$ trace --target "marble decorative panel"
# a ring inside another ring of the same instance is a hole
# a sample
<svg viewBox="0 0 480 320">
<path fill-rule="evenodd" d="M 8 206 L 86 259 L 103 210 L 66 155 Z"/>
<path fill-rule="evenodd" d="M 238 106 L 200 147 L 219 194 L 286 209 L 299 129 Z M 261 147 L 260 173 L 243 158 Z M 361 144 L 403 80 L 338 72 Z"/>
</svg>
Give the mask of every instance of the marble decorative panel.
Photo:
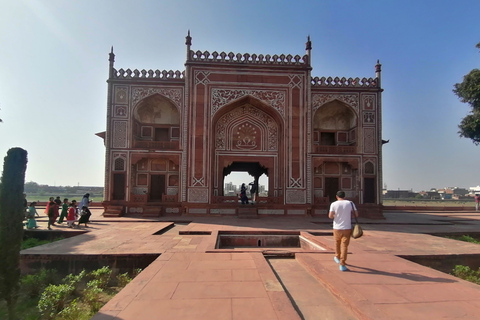
<svg viewBox="0 0 480 320">
<path fill-rule="evenodd" d="M 215 129 L 215 146 L 217 150 L 231 150 L 236 149 L 251 150 L 276 151 L 278 147 L 278 125 L 272 117 L 257 108 L 250 105 L 246 105 L 235 109 L 225 114 L 217 121 Z"/>
<path fill-rule="evenodd" d="M 178 193 L 178 187 L 167 187 L 167 195 L 177 195 Z"/>
<path fill-rule="evenodd" d="M 375 124 L 375 113 L 373 112 L 364 112 L 363 114 L 363 118 L 364 124 Z"/>
<path fill-rule="evenodd" d="M 345 103 L 353 108 L 358 111 L 359 105 L 359 99 L 358 94 L 312 94 L 312 108 L 315 112 L 318 108 L 326 103 L 330 102 L 334 100 L 338 100 Z"/>
<path fill-rule="evenodd" d="M 201 84 L 205 85 L 209 83 L 210 82 L 209 79 L 210 72 L 202 71 L 195 71 L 195 85 Z"/>
<path fill-rule="evenodd" d="M 213 214 L 225 214 L 234 215 L 236 214 L 236 210 L 234 209 L 228 209 L 224 208 L 226 209 L 210 209 L 210 213 Z"/>
<path fill-rule="evenodd" d="M 258 212 L 259 215 L 284 215 L 284 213 L 285 213 L 283 209 L 259 209 Z"/>
<path fill-rule="evenodd" d="M 135 105 L 141 100 L 147 97 L 155 94 L 159 94 L 168 98 L 181 110 L 183 105 L 183 91 L 179 88 L 163 88 L 141 87 L 137 87 L 132 89 L 133 93 L 132 94 L 132 104 Z"/>
<path fill-rule="evenodd" d="M 180 208 L 176 207 L 171 208 L 167 207 L 163 210 L 165 210 L 165 213 L 170 214 L 175 214 L 180 212 Z"/>
<path fill-rule="evenodd" d="M 306 211 L 301 209 L 289 209 L 291 210 L 287 210 L 287 214 L 290 215 L 305 215 L 306 213 Z"/>
<path fill-rule="evenodd" d="M 114 99 L 116 104 L 117 103 L 122 104 L 120 103 L 126 104 L 128 101 L 128 88 L 126 87 L 115 87 L 115 94 Z"/>
<path fill-rule="evenodd" d="M 188 211 L 189 214 L 207 214 L 207 209 L 205 208 L 189 208 Z"/>
<path fill-rule="evenodd" d="M 143 213 L 143 208 L 141 207 L 129 207 L 128 211 L 131 213 Z"/>
<path fill-rule="evenodd" d="M 364 153 L 375 153 L 375 129 L 373 128 L 364 128 L 364 135 L 363 133 L 364 139 Z"/>
<path fill-rule="evenodd" d="M 114 108 L 114 117 L 121 118 L 127 118 L 128 116 L 128 106 L 126 105 L 116 105 Z"/>
<path fill-rule="evenodd" d="M 375 110 L 375 96 L 373 95 L 364 95 L 363 98 L 363 109 L 366 110 Z"/>
<path fill-rule="evenodd" d="M 208 203 L 208 189 L 204 188 L 189 188 L 188 191 L 188 202 L 197 203 Z"/>
<path fill-rule="evenodd" d="M 127 122 L 125 121 L 115 121 L 113 127 L 113 147 L 116 148 L 126 148 L 127 146 Z"/>
<path fill-rule="evenodd" d="M 262 101 L 276 109 L 281 115 L 284 115 L 285 109 L 285 92 L 280 91 L 268 90 L 251 90 L 227 89 L 223 89 L 213 88 L 211 95 L 211 114 L 212 116 L 222 107 L 233 101 L 245 96 L 249 95 L 254 97 Z"/>
<path fill-rule="evenodd" d="M 306 202 L 306 194 L 305 190 L 286 190 L 286 203 L 291 204 L 305 204 Z"/>
</svg>

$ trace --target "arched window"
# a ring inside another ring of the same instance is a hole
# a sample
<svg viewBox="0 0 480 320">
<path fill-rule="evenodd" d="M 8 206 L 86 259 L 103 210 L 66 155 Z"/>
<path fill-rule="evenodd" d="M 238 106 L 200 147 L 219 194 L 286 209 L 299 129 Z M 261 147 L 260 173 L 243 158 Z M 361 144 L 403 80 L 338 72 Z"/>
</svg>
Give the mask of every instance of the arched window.
<svg viewBox="0 0 480 320">
<path fill-rule="evenodd" d="M 365 163 L 364 168 L 364 173 L 369 175 L 373 175 L 375 174 L 375 170 L 374 165 L 372 162 L 369 161 Z"/>
<path fill-rule="evenodd" d="M 180 133 L 180 114 L 175 105 L 168 99 L 157 94 L 146 98 L 138 104 L 134 111 L 134 119 L 135 123 L 134 128 L 134 135 L 141 140 L 164 141 L 178 140 Z"/>
<path fill-rule="evenodd" d="M 119 157 L 114 160 L 114 170 L 117 171 L 125 171 L 125 160 L 123 158 Z"/>
<path fill-rule="evenodd" d="M 335 100 L 321 106 L 315 113 L 313 118 L 314 144 L 323 145 L 354 145 L 356 141 L 356 137 L 357 117 L 353 110 L 346 104 L 337 100 Z"/>
</svg>

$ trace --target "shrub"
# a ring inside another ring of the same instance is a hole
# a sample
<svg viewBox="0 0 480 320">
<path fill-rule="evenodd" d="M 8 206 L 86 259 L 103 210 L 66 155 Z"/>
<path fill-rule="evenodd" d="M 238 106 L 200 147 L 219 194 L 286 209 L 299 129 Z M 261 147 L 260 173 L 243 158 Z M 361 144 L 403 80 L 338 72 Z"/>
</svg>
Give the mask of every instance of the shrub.
<svg viewBox="0 0 480 320">
<path fill-rule="evenodd" d="M 45 288 L 45 284 L 39 279 L 38 275 L 34 274 L 30 275 L 26 275 L 24 276 L 20 279 L 21 287 L 26 294 L 30 297 L 35 297 L 39 295 L 41 291 Z"/>
<path fill-rule="evenodd" d="M 59 313 L 65 307 L 68 300 L 70 296 L 73 291 L 73 287 L 64 283 L 59 285 L 51 285 L 47 286 L 41 296 L 37 306 L 40 312 L 45 319 L 53 319 L 57 313 Z"/>
<path fill-rule="evenodd" d="M 94 280 L 98 280 L 97 285 L 100 288 L 106 288 L 110 279 L 110 278 L 112 271 L 108 266 L 105 266 L 101 268 L 93 271 L 89 273 L 90 278 Z"/>
<path fill-rule="evenodd" d="M 86 288 L 83 292 L 83 294 L 84 302 L 89 305 L 91 311 L 96 313 L 101 308 L 102 304 L 100 300 L 100 296 L 103 292 L 103 289 L 98 285 L 102 283 L 98 280 L 96 279 L 88 282 Z"/>
<path fill-rule="evenodd" d="M 50 284 L 54 283 L 55 279 L 56 270 L 52 269 L 46 270 L 48 269 L 41 269 L 38 273 L 24 276 L 20 280 L 21 286 L 23 291 L 30 297 L 35 297 L 39 296 L 42 291 Z"/>
<path fill-rule="evenodd" d="M 461 265 L 456 265 L 454 269 L 453 270 L 453 275 L 464 280 L 478 284 L 480 284 L 480 269 L 476 271 L 471 269 L 470 267 Z"/>
<path fill-rule="evenodd" d="M 86 275 L 86 271 L 82 270 L 78 275 L 70 274 L 65 277 L 62 279 L 62 283 L 72 286 L 73 290 L 72 294 L 75 295 L 79 295 L 80 289 L 80 285 L 82 281 L 85 277 Z"/>
<path fill-rule="evenodd" d="M 127 285 L 128 283 L 132 281 L 132 278 L 127 274 L 129 273 L 122 273 L 124 274 L 119 274 L 116 276 L 117 282 L 117 286 L 119 287 L 123 287 Z"/>
<path fill-rule="evenodd" d="M 77 299 L 75 299 L 67 305 L 66 305 L 64 309 L 60 311 L 56 317 L 56 319 L 61 320 L 77 320 L 81 318 L 83 312 L 82 311 L 80 307 L 78 306 Z"/>
<path fill-rule="evenodd" d="M 140 274 L 143 270 L 140 268 L 136 268 L 135 270 L 134 268 L 133 277 L 134 278 Z"/>
</svg>

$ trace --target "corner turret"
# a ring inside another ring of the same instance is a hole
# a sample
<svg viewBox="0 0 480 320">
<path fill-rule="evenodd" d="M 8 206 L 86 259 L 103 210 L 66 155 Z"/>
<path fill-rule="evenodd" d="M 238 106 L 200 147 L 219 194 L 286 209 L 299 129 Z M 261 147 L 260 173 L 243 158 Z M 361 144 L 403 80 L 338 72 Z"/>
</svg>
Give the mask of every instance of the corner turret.
<svg viewBox="0 0 480 320">
<path fill-rule="evenodd" d="M 190 49 L 192 42 L 191 43 L 192 37 L 190 35 L 190 30 L 188 30 L 188 33 L 186 37 L 186 41 L 185 43 L 187 47 L 187 53 L 186 60 L 189 61 L 190 59 Z"/>
<path fill-rule="evenodd" d="M 311 62 L 311 55 L 312 45 L 309 34 L 307 37 L 306 48 L 306 54 L 308 57 L 308 65 L 311 65 L 310 60 Z"/>
<path fill-rule="evenodd" d="M 111 52 L 109 54 L 109 77 L 110 79 L 113 78 L 114 69 L 115 55 L 113 52 L 113 45 L 111 48 Z"/>
<path fill-rule="evenodd" d="M 378 80 L 377 79 L 378 87 L 381 87 L 381 66 L 382 66 L 379 61 L 380 60 L 377 60 L 377 64 L 375 66 L 375 76 Z"/>
</svg>

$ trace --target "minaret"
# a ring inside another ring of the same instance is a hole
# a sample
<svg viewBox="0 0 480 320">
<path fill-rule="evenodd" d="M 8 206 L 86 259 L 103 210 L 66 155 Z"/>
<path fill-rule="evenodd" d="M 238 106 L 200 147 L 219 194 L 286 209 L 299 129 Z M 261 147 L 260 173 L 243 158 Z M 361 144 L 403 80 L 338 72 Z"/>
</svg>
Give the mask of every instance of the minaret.
<svg viewBox="0 0 480 320">
<path fill-rule="evenodd" d="M 188 30 L 188 33 L 186 37 L 186 41 L 185 43 L 187 47 L 187 53 L 186 60 L 189 61 L 190 59 L 190 49 L 192 42 L 191 43 L 192 37 L 190 35 L 190 30 Z"/>
<path fill-rule="evenodd" d="M 306 48 L 306 54 L 308 57 L 308 65 L 312 64 L 310 63 L 311 59 L 310 58 L 311 56 L 312 44 L 310 40 L 310 36 L 307 37 Z"/>
<path fill-rule="evenodd" d="M 114 70 L 115 54 L 113 52 L 113 45 L 111 48 L 111 52 L 109 54 L 109 77 L 110 79 L 113 78 Z"/>
<path fill-rule="evenodd" d="M 375 66 L 375 76 L 378 80 L 377 81 L 378 87 L 381 87 L 381 66 L 382 66 L 379 61 L 380 60 L 377 60 L 377 64 Z"/>
</svg>

